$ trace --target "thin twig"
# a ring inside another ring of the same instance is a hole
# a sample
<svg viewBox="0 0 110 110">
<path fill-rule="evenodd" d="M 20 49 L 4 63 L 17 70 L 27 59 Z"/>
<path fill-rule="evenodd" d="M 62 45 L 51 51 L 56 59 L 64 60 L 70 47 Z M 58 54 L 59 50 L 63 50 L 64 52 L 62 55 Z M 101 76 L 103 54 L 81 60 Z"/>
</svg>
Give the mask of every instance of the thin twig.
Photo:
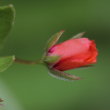
<svg viewBox="0 0 110 110">
<path fill-rule="evenodd" d="M 25 64 L 31 65 L 40 63 L 40 59 L 39 61 L 31 61 L 20 59 L 17 58 L 14 60 L 16 63 Z"/>
</svg>

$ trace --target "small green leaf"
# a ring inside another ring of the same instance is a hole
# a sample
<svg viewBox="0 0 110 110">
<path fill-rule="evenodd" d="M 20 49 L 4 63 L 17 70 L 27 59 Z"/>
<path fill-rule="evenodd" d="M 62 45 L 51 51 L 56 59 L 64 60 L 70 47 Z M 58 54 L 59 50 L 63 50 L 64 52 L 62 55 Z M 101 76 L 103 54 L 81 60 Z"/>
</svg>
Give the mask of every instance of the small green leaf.
<svg viewBox="0 0 110 110">
<path fill-rule="evenodd" d="M 0 57 L 0 72 L 2 72 L 6 70 L 9 66 L 11 66 L 14 61 L 15 57 L 13 56 L 9 56 L 5 57 Z"/>
<path fill-rule="evenodd" d="M 59 62 L 60 56 L 46 56 L 44 60 L 44 62 L 49 63 L 56 63 L 58 60 Z"/>
<path fill-rule="evenodd" d="M 47 44 L 46 50 L 48 51 L 53 45 L 55 45 L 63 33 L 65 31 L 63 30 L 59 32 L 52 36 L 49 40 Z"/>
<path fill-rule="evenodd" d="M 9 5 L 7 6 L 0 6 L 0 48 L 4 47 L 3 46 L 3 44 L 5 40 L 7 37 L 7 36 L 9 33 L 14 23 L 15 14 L 15 10 L 13 6 L 14 5 Z"/>
<path fill-rule="evenodd" d="M 85 35 L 85 32 L 81 32 L 83 33 L 80 33 L 72 37 L 72 39 L 80 38 L 83 37 L 84 33 Z"/>
<path fill-rule="evenodd" d="M 69 81 L 76 80 L 80 80 L 80 77 L 78 77 L 74 75 L 68 74 L 58 70 L 54 69 L 47 68 L 49 69 L 49 74 L 52 76 L 62 80 L 71 80 Z"/>
</svg>

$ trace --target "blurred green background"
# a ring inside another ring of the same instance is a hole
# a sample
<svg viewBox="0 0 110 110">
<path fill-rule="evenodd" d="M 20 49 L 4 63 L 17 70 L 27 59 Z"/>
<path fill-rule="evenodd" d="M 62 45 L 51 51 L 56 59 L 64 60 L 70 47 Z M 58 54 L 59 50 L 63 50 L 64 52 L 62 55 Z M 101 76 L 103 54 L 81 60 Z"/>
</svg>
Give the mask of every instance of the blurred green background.
<svg viewBox="0 0 110 110">
<path fill-rule="evenodd" d="M 99 53 L 98 60 L 97 64 L 92 68 L 71 70 L 67 72 L 78 75 L 84 79 L 82 80 L 73 82 L 69 82 L 56 79 L 48 75 L 48 72 L 46 68 L 40 65 L 32 66 L 16 64 L 12 66 L 6 71 L 0 74 L 0 97 L 4 99 L 4 104 L 3 108 L 6 110 L 110 110 L 110 66 L 109 68 L 110 62 L 110 17 L 110 0 L 44 0 L 46 1 L 40 0 L 29 0 L 25 1 L 21 0 L 2 0 L 0 3 L 2 5 L 13 4 L 16 9 L 16 16 L 15 25 L 9 37 L 5 47 L 1 54 L 2 55 L 15 55 L 20 58 L 30 60 L 35 60 L 39 58 L 43 53 L 43 49 L 45 46 L 46 42 L 51 35 L 63 29 L 66 31 L 60 41 L 63 41 L 70 38 L 77 33 L 84 31 L 88 33 L 85 36 L 96 41 Z"/>
</svg>

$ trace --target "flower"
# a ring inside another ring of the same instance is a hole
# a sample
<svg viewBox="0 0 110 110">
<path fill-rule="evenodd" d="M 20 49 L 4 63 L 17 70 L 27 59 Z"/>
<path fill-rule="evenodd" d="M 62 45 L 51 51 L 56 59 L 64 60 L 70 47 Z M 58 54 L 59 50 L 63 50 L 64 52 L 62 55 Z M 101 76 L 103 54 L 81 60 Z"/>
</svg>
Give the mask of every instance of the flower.
<svg viewBox="0 0 110 110">
<path fill-rule="evenodd" d="M 94 40 L 90 40 L 87 38 L 82 38 L 85 33 L 83 32 L 76 35 L 72 38 L 59 44 L 56 44 L 63 33 L 65 31 L 60 31 L 51 37 L 48 42 L 46 46 L 46 50 L 42 58 L 42 60 L 47 68 L 48 68 L 50 75 L 55 77 L 58 78 L 65 80 L 79 80 L 80 78 L 80 77 L 70 74 L 63 72 L 66 70 L 68 70 L 83 67 L 85 67 L 92 66 L 90 65 L 96 63 L 97 59 L 98 52 Z"/>
<path fill-rule="evenodd" d="M 60 57 L 58 61 L 52 64 L 49 65 L 52 65 L 52 68 L 58 70 L 63 71 L 77 68 L 85 66 L 96 63 L 96 58 L 98 54 L 98 53 L 95 42 L 92 40 L 87 39 L 89 38 L 74 38 L 76 39 L 71 39 L 59 44 L 53 45 L 48 51 L 48 56 L 58 56 Z"/>
</svg>

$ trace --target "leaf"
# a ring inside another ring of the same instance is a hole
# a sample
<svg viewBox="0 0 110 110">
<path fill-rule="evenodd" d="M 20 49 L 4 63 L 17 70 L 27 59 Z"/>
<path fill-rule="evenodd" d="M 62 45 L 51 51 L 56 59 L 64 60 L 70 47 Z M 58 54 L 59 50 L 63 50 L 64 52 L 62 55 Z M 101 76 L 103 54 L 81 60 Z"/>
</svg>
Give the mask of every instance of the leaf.
<svg viewBox="0 0 110 110">
<path fill-rule="evenodd" d="M 48 51 L 52 46 L 56 44 L 59 39 L 64 32 L 64 30 L 61 31 L 52 36 L 49 40 L 47 44 L 46 50 Z"/>
<path fill-rule="evenodd" d="M 81 32 L 83 33 L 80 33 L 72 37 L 72 39 L 80 38 L 83 37 L 84 33 L 85 35 L 85 32 Z"/>
<path fill-rule="evenodd" d="M 9 33 L 14 23 L 15 14 L 15 10 L 13 6 L 14 5 L 9 5 L 7 6 L 0 6 L 0 48 L 2 48 L 5 40 L 7 37 L 7 36 Z"/>
<path fill-rule="evenodd" d="M 15 59 L 15 57 L 13 56 L 9 56 L 5 57 L 0 57 L 0 72 L 2 72 L 6 70 L 7 68 L 11 66 Z"/>
<path fill-rule="evenodd" d="M 78 77 L 74 75 L 68 74 L 58 70 L 54 69 L 47 68 L 49 69 L 49 71 L 50 75 L 59 79 L 64 80 L 71 80 L 69 81 L 76 80 L 80 80 L 80 77 Z"/>
<path fill-rule="evenodd" d="M 58 60 L 59 62 L 60 56 L 47 56 L 44 58 L 44 62 L 49 63 L 56 63 Z"/>
</svg>

